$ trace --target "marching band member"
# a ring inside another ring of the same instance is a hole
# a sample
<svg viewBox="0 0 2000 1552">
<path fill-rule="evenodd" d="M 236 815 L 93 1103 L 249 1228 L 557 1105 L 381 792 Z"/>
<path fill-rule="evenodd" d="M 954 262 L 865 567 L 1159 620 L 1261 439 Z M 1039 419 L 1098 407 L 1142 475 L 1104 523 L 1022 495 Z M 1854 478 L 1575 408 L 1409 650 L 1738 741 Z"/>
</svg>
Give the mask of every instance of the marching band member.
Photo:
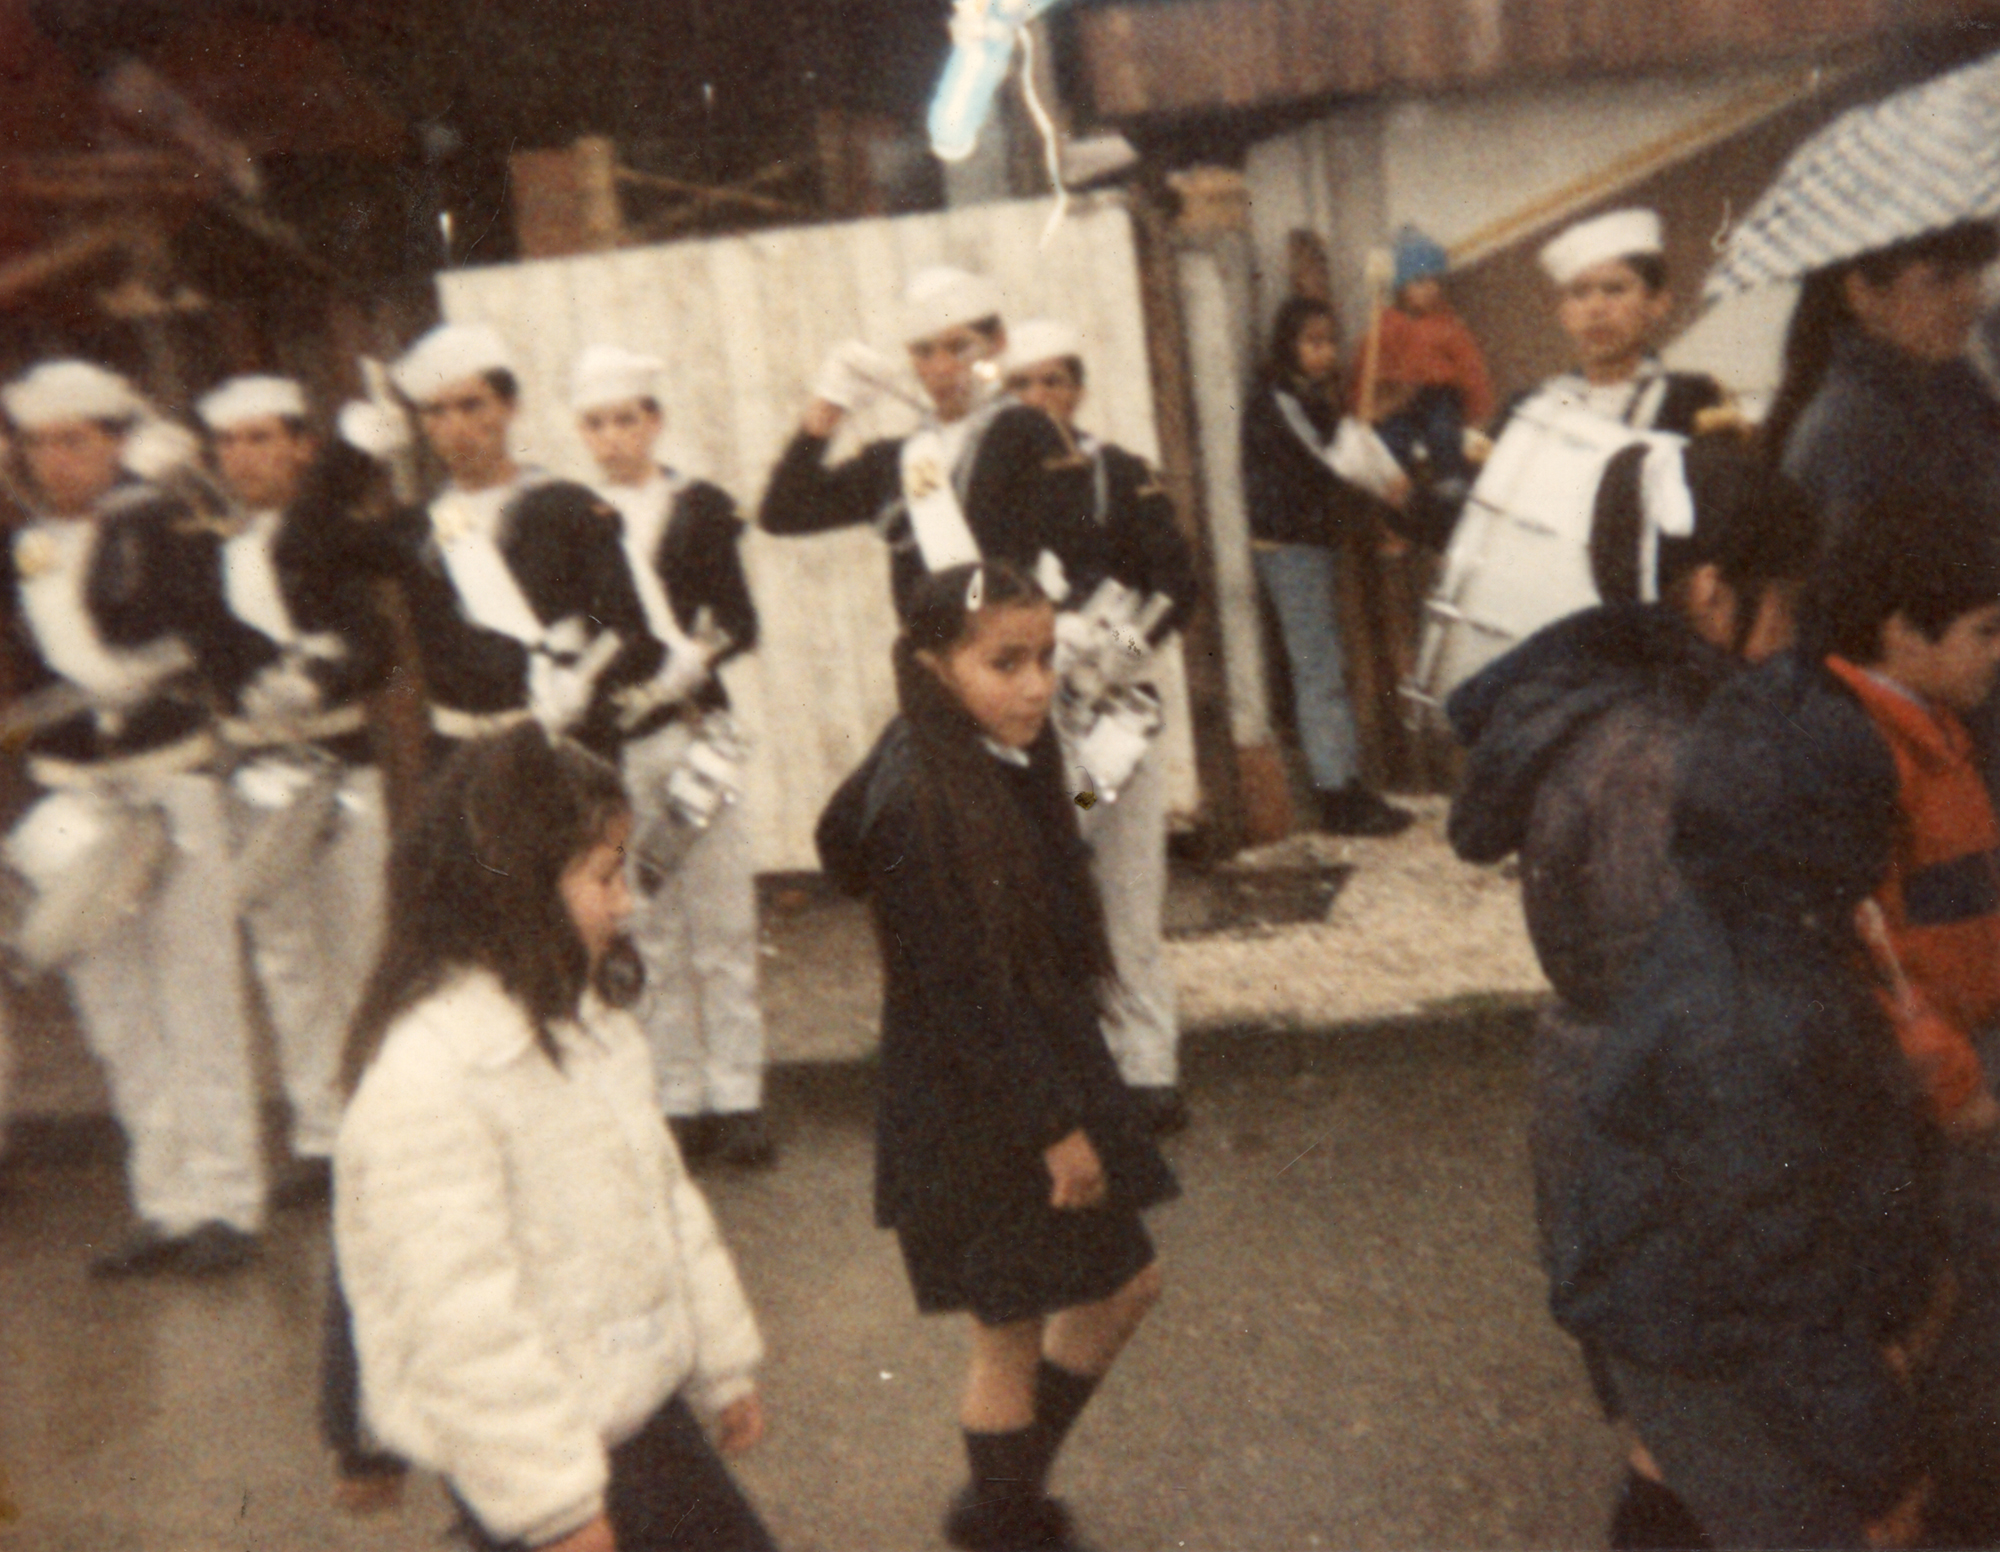
<svg viewBox="0 0 2000 1552">
<path fill-rule="evenodd" d="M 1136 632 L 1127 624 L 1103 642 L 1105 664 L 1127 684 L 1144 685 L 1155 649 L 1185 622 L 1195 605 L 1196 585 L 1192 556 L 1179 529 L 1171 500 L 1151 467 L 1132 453 L 1079 430 L 1074 421 L 1086 387 L 1081 337 L 1068 323 L 1037 319 L 1012 331 L 1006 358 L 1006 387 L 1019 401 L 1048 415 L 1089 461 L 1093 519 L 1064 550 L 1072 602 L 1082 602 L 1107 578 L 1121 585 L 1142 609 L 1147 599 L 1158 599 L 1150 629 Z M 1111 797 L 1080 811 L 1081 828 L 1092 849 L 1092 869 L 1103 903 L 1118 978 L 1103 1015 L 1107 1043 L 1157 1132 L 1178 1131 L 1187 1121 L 1178 1087 L 1175 987 L 1163 953 L 1162 916 L 1167 884 L 1167 779 L 1164 757 L 1149 749 Z M 1074 608 L 1058 616 L 1058 632 L 1089 652 L 1095 627 Z M 1072 786 L 1080 793 L 1096 783 L 1088 769 L 1071 771 Z"/>
<path fill-rule="evenodd" d="M 1541 249 L 1538 262 L 1558 290 L 1557 319 L 1574 352 L 1577 368 L 1548 380 L 1534 391 L 1634 428 L 1692 434 L 1699 413 L 1724 402 L 1719 384 L 1705 374 L 1667 371 L 1651 348 L 1672 307 L 1660 217 L 1649 209 L 1631 208 L 1606 213 L 1572 225 Z"/>
<path fill-rule="evenodd" d="M 668 783 L 702 735 L 704 718 L 726 714 L 730 700 L 715 671 L 725 659 L 754 647 L 760 624 L 737 551 L 742 522 L 726 492 L 657 463 L 652 453 L 665 424 L 656 391 L 660 361 L 605 344 L 585 349 L 574 366 L 571 404 L 602 477 L 594 488 L 619 514 L 622 549 L 651 632 L 668 650 L 654 678 L 628 692 L 623 765 L 643 836 L 653 823 L 670 822 Z M 717 807 L 673 869 L 660 878 L 640 875 L 648 860 L 634 847 L 636 909 L 628 929 L 647 970 L 647 993 L 640 1012 L 651 1045 L 662 1107 L 690 1161 L 712 1156 L 736 1165 L 767 1166 L 776 1154 L 761 1108 L 766 1039 L 757 991 L 758 930 L 750 830 L 738 802 Z"/>
<path fill-rule="evenodd" d="M 125 471 L 128 441 L 146 406 L 124 379 L 91 363 L 68 360 L 40 364 L 0 394 L 22 450 L 35 519 L 16 531 L 3 556 L 7 616 L 30 673 L 22 690 L 58 698 L 27 744 L 29 774 L 45 795 L 7 840 L 8 859 L 51 901 L 67 885 L 104 883 L 76 905 L 77 932 L 45 962 L 62 963 L 86 1040 L 106 1070 L 113 1109 L 128 1138 L 127 1173 L 138 1227 L 92 1260 L 97 1275 L 229 1271 L 252 1258 L 265 1207 L 257 1106 L 231 887 L 228 827 L 210 707 L 213 680 L 232 678 L 245 645 L 218 591 L 217 534 L 184 503 Z M 64 716 L 57 687 L 74 692 L 73 711 Z"/>
<path fill-rule="evenodd" d="M 663 648 L 651 636 L 619 544 L 617 513 L 586 488 L 516 463 L 508 441 L 519 394 L 506 346 L 486 325 L 444 324 L 424 336 L 391 370 L 396 387 L 415 407 L 422 434 L 449 474 L 449 484 L 431 503 L 411 534 L 415 550 L 404 579 L 426 680 L 433 733 L 452 743 L 504 729 L 532 717 L 607 754 L 615 754 L 619 738 L 614 690 L 649 678 L 659 667 Z"/>
<path fill-rule="evenodd" d="M 772 474 L 760 508 L 759 523 L 772 534 L 793 536 L 874 522 L 891 547 L 891 586 L 900 615 L 924 574 L 982 558 L 1004 559 L 1033 572 L 1058 595 L 1068 590 L 1042 559 L 1045 551 L 1060 555 L 1070 534 L 1090 510 L 1086 463 L 1045 415 L 993 391 L 994 361 L 1006 348 L 1000 292 L 990 279 L 947 267 L 920 270 L 906 294 L 903 329 L 910 359 L 931 407 L 925 423 L 908 437 L 871 442 L 849 460 L 829 468 L 825 461 L 828 443 L 844 417 L 879 398 L 894 370 L 890 362 L 857 341 L 839 347 L 823 366 L 799 430 Z"/>
<path fill-rule="evenodd" d="M 362 456 L 336 442 L 324 450 L 309 426 L 304 391 L 287 377 L 234 377 L 198 401 L 221 481 L 242 512 L 241 525 L 220 547 L 221 589 L 231 615 L 256 638 L 257 651 L 220 729 L 243 762 L 231 782 L 240 832 L 238 885 L 254 963 L 269 1009 L 291 1115 L 295 1173 L 273 1193 L 280 1202 L 324 1199 L 341 1106 L 337 1078 L 341 1043 L 380 945 L 388 836 L 383 782 L 367 724 L 366 698 L 384 683 L 392 660 L 388 629 L 350 552 L 356 510 L 378 484 L 375 470 Z"/>
</svg>

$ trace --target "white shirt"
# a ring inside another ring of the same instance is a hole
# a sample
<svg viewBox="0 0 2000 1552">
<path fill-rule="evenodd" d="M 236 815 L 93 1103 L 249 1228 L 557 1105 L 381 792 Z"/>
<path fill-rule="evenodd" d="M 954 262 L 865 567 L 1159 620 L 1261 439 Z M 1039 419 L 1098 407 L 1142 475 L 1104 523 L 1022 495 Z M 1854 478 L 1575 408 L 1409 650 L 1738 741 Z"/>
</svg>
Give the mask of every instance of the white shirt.
<svg viewBox="0 0 2000 1552">
<path fill-rule="evenodd" d="M 638 485 L 600 485 L 597 492 L 621 514 L 621 541 L 640 601 L 653 636 L 670 646 L 682 638 L 666 588 L 653 562 L 663 540 L 677 490 L 677 484 L 656 468 L 648 481 Z"/>
<path fill-rule="evenodd" d="M 18 531 L 12 542 L 23 610 L 41 657 L 57 673 L 95 695 L 112 700 L 123 698 L 150 676 L 138 668 L 130 656 L 106 646 L 86 605 L 85 592 L 100 533 L 98 522 L 87 519 L 42 521 Z"/>
</svg>

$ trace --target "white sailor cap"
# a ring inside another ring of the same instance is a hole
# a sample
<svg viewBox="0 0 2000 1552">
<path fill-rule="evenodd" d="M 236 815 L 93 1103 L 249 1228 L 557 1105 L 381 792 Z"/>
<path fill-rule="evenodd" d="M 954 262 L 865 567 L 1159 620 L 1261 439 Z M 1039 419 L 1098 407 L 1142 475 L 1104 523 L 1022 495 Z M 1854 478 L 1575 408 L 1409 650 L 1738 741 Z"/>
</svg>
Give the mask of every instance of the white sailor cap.
<svg viewBox="0 0 2000 1552">
<path fill-rule="evenodd" d="M 934 266 L 919 270 L 910 282 L 905 295 L 902 337 L 909 344 L 933 337 L 949 328 L 970 325 L 1000 316 L 1005 307 L 999 287 L 990 278 L 947 266 Z"/>
<path fill-rule="evenodd" d="M 146 404 L 125 378 L 89 361 L 67 359 L 42 363 L 0 391 L 8 417 L 19 430 L 30 431 L 71 421 L 130 421 L 145 412 Z"/>
<path fill-rule="evenodd" d="M 1081 360 L 1084 354 L 1082 337 L 1074 326 L 1064 321 L 1036 318 L 1008 330 L 1008 343 L 1005 359 L 1005 371 L 1014 372 L 1044 362 L 1074 358 Z"/>
<path fill-rule="evenodd" d="M 657 381 L 666 363 L 655 357 L 636 353 L 615 345 L 593 344 L 578 356 L 572 371 L 570 404 L 578 415 L 595 408 L 657 397 Z"/>
<path fill-rule="evenodd" d="M 267 375 L 246 375 L 231 378 L 198 400 L 196 407 L 199 418 L 213 432 L 223 432 L 252 421 L 273 418 L 281 420 L 303 420 L 308 413 L 305 396 L 300 384 L 289 378 Z"/>
<path fill-rule="evenodd" d="M 1590 268 L 1603 263 L 1642 254 L 1658 254 L 1664 251 L 1662 224 L 1657 212 L 1643 208 L 1627 208 L 1604 214 L 1573 225 L 1543 247 L 1538 258 L 1543 269 L 1558 286 L 1564 286 Z"/>
<path fill-rule="evenodd" d="M 496 370 L 513 371 L 513 363 L 506 345 L 496 330 L 485 324 L 445 323 L 425 334 L 390 370 L 396 387 L 415 404 L 422 404 L 436 397 L 446 388 Z"/>
</svg>

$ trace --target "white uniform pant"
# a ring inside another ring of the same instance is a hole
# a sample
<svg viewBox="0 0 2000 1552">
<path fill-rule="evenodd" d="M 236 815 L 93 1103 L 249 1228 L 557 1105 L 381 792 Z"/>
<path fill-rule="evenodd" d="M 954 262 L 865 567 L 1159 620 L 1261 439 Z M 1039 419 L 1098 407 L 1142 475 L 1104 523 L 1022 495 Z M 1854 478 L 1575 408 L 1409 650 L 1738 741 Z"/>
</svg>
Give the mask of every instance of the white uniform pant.
<svg viewBox="0 0 2000 1552">
<path fill-rule="evenodd" d="M 1105 1039 L 1127 1084 L 1149 1087 L 1172 1087 L 1178 1079 L 1176 988 L 1165 956 L 1162 931 L 1167 881 L 1168 776 L 1162 742 L 1158 737 L 1112 803 L 1100 801 L 1079 813 L 1081 833 L 1094 852 L 1091 869 L 1102 899 L 1109 941 L 1120 983 L 1102 1017 Z M 1072 790 L 1092 785 L 1071 763 Z"/>
<path fill-rule="evenodd" d="M 338 1072 L 347 1029 L 380 953 L 385 908 L 388 831 L 382 772 L 370 765 L 344 771 L 330 834 L 294 877 L 243 909 L 253 964 L 273 1026 L 279 1067 L 292 1118 L 292 1151 L 299 1158 L 330 1158 L 342 1112 Z M 256 817 L 239 804 L 238 833 Z"/>
<path fill-rule="evenodd" d="M 127 1174 L 134 1207 L 140 1218 L 171 1236 L 184 1234 L 210 1219 L 253 1233 L 261 1224 L 264 1202 L 258 1099 L 251 1057 L 230 861 L 229 826 L 222 783 L 212 775 L 186 774 L 154 778 L 144 790 L 165 812 L 171 841 L 158 885 L 146 901 L 68 967 L 67 980 L 89 1046 L 105 1067 L 113 1108 L 128 1141 Z"/>
<path fill-rule="evenodd" d="M 761 1107 L 766 1035 L 757 994 L 758 920 L 749 828 L 739 802 L 723 809 L 653 896 L 645 896 L 634 875 L 635 910 L 627 928 L 646 968 L 646 994 L 637 1012 L 647 1033 L 655 1065 L 660 1106 L 670 1116 L 751 1111 Z M 635 806 L 635 831 L 642 831 L 657 809 L 657 792 L 693 736 L 678 722 L 624 750 L 624 772 Z"/>
</svg>

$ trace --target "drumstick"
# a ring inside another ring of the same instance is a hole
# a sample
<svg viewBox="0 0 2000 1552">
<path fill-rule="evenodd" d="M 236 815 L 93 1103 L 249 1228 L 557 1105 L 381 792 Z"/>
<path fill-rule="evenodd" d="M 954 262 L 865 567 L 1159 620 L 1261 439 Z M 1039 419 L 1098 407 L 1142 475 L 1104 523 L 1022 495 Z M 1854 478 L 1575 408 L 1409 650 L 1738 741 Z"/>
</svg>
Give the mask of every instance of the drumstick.
<svg viewBox="0 0 2000 1552">
<path fill-rule="evenodd" d="M 1369 323 L 1364 343 L 1361 378 L 1356 402 L 1358 417 L 1364 424 L 1373 425 L 1375 418 L 1375 397 L 1380 365 L 1381 328 L 1387 292 L 1393 280 L 1395 260 L 1393 254 L 1385 248 L 1376 247 L 1368 251 L 1363 268 L 1363 281 L 1369 295 Z"/>
</svg>

